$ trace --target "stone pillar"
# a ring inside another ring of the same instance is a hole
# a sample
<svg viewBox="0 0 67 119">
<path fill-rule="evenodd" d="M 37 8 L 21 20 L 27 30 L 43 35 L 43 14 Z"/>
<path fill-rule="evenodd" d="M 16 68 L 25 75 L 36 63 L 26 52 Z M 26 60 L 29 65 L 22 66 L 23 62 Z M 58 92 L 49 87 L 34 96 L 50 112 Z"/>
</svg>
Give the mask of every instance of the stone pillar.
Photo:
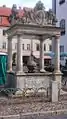
<svg viewBox="0 0 67 119">
<path fill-rule="evenodd" d="M 51 81 L 51 101 L 53 102 L 57 102 L 58 100 L 59 95 L 58 86 L 58 82 L 56 81 Z"/>
<path fill-rule="evenodd" d="M 8 37 L 8 71 L 12 71 L 12 38 L 10 37 Z"/>
<path fill-rule="evenodd" d="M 54 41 L 55 45 L 55 55 L 54 60 L 55 68 L 54 72 L 56 73 L 60 73 L 60 38 L 59 40 L 60 36 L 61 35 L 56 35 L 55 38 L 55 43 Z"/>
<path fill-rule="evenodd" d="M 53 79 L 51 82 L 52 87 L 51 98 L 52 98 L 52 102 L 58 101 L 59 96 L 60 94 L 61 88 L 61 84 L 62 74 L 60 70 L 60 38 L 59 40 L 60 36 L 61 35 L 57 35 L 53 38 L 54 42 L 54 54 L 55 52 L 54 61 L 54 66 Z"/>
<path fill-rule="evenodd" d="M 54 64 L 55 60 L 54 62 L 55 57 L 54 59 L 55 51 L 55 37 L 52 37 L 52 52 L 54 55 L 52 57 L 52 62 L 53 66 Z"/>
<path fill-rule="evenodd" d="M 40 37 L 40 72 L 45 72 L 44 67 L 44 41 L 43 37 Z"/>
<path fill-rule="evenodd" d="M 23 55 L 22 48 L 22 39 L 21 35 L 17 35 L 17 72 L 23 72 L 23 56 L 22 53 Z"/>
</svg>

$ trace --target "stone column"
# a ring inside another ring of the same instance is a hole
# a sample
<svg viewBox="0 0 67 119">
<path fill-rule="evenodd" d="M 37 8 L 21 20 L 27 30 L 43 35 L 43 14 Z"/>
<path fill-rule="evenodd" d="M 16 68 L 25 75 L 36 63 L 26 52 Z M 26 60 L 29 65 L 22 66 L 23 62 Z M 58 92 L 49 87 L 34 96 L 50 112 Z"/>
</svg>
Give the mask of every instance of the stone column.
<svg viewBox="0 0 67 119">
<path fill-rule="evenodd" d="M 54 59 L 55 51 L 55 37 L 52 37 L 52 52 L 54 55 L 52 57 L 52 63 L 54 66 L 54 61 L 55 57 Z"/>
<path fill-rule="evenodd" d="M 8 71 L 12 71 L 12 38 L 10 37 L 8 37 Z"/>
<path fill-rule="evenodd" d="M 22 39 L 21 35 L 17 35 L 17 72 L 23 72 L 23 56 L 22 53 L 23 55 L 22 48 Z"/>
<path fill-rule="evenodd" d="M 56 35 L 55 38 L 55 59 L 54 60 L 55 68 L 54 72 L 56 73 L 60 73 L 60 35 Z"/>
<path fill-rule="evenodd" d="M 43 37 L 40 37 L 40 72 L 45 72 L 44 67 L 44 41 Z"/>
<path fill-rule="evenodd" d="M 58 101 L 61 89 L 61 84 L 62 74 L 60 70 L 60 35 L 57 35 L 53 37 L 54 43 L 54 54 L 55 52 L 54 61 L 54 66 L 53 79 L 51 82 L 51 88 L 52 86 L 51 91 L 51 98 L 52 102 L 54 102 Z"/>
</svg>

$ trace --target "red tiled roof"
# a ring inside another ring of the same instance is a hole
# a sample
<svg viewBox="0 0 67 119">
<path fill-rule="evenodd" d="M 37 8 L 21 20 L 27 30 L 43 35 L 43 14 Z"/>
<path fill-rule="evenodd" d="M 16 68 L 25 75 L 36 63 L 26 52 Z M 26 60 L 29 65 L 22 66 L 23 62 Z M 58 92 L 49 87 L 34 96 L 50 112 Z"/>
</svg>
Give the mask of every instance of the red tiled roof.
<svg viewBox="0 0 67 119">
<path fill-rule="evenodd" d="M 6 7 L 0 7 L 0 16 L 9 16 L 11 13 L 11 9 Z"/>
<path fill-rule="evenodd" d="M 8 20 L 8 17 L 2 17 L 2 23 L 1 21 L 0 26 L 5 26 L 3 27 L 7 26 L 10 26 L 10 24 Z"/>
<path fill-rule="evenodd" d="M 0 24 L 0 26 L 5 26 L 3 27 L 8 26 L 10 26 L 10 24 L 8 20 L 8 16 L 9 17 L 11 13 L 11 9 L 6 7 L 0 7 L 0 15 L 2 18 Z M 23 16 L 23 10 L 21 9 L 19 9 L 19 15 L 18 13 L 19 17 Z"/>
</svg>

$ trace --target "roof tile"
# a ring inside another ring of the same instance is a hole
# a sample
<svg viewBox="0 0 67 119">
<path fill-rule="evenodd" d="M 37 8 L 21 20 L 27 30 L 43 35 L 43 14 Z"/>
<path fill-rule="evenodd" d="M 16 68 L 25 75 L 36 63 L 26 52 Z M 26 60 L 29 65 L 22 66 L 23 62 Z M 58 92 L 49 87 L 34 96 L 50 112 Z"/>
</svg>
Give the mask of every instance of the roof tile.
<svg viewBox="0 0 67 119">
<path fill-rule="evenodd" d="M 0 26 L 5 26 L 3 27 L 7 26 L 10 26 L 10 24 L 8 20 L 8 16 L 9 17 L 11 13 L 11 9 L 6 7 L 0 7 L 0 17 L 2 17 L 2 19 L 0 23 Z M 19 9 L 19 15 L 18 13 L 19 17 L 23 16 L 23 10 L 21 9 Z"/>
</svg>

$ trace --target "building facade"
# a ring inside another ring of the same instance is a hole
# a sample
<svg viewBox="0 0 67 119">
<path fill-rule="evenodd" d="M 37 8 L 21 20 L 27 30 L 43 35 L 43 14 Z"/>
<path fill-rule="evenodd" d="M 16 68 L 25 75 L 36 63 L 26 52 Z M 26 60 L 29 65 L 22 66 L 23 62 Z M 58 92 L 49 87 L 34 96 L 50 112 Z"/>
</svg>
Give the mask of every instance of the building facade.
<svg viewBox="0 0 67 119">
<path fill-rule="evenodd" d="M 62 28 L 64 28 L 64 29 L 61 33 L 60 47 L 60 52 L 62 52 L 67 53 L 67 12 L 66 14 L 67 10 L 67 0 L 52 0 L 52 8 L 54 13 L 55 13 L 58 20 L 57 25 L 58 26 Z M 67 61 L 67 57 L 63 57 L 59 58 L 61 59 L 61 64 L 64 65 L 65 65 L 65 64 Z"/>
<path fill-rule="evenodd" d="M 11 9 L 6 7 L 7 6 L 2 6 L 4 7 L 0 7 L 0 52 L 6 52 L 7 53 L 8 46 L 7 48 L 8 44 L 8 41 L 7 38 L 8 40 L 7 35 L 6 37 L 4 31 L 10 27 L 10 24 L 8 18 L 9 17 L 11 13 Z M 22 45 L 23 53 L 24 58 L 23 56 L 24 62 L 25 64 L 26 62 L 24 61 L 28 61 L 25 59 L 29 58 L 29 57 L 31 54 L 31 48 L 32 50 L 33 56 L 37 59 L 39 59 L 40 55 L 40 43 L 38 39 L 33 38 L 32 42 L 31 44 L 31 40 L 27 37 L 26 39 L 26 37 L 22 39 L 23 43 Z M 48 53 L 51 53 L 52 49 L 52 41 L 50 39 L 46 39 L 45 41 L 44 39 L 44 62 L 46 65 L 50 63 L 52 57 L 48 56 Z M 17 43 L 16 36 L 12 41 L 12 50 L 13 56 L 16 52 L 17 48 Z M 23 10 L 21 9 L 19 9 L 19 15 L 23 16 Z"/>
</svg>

